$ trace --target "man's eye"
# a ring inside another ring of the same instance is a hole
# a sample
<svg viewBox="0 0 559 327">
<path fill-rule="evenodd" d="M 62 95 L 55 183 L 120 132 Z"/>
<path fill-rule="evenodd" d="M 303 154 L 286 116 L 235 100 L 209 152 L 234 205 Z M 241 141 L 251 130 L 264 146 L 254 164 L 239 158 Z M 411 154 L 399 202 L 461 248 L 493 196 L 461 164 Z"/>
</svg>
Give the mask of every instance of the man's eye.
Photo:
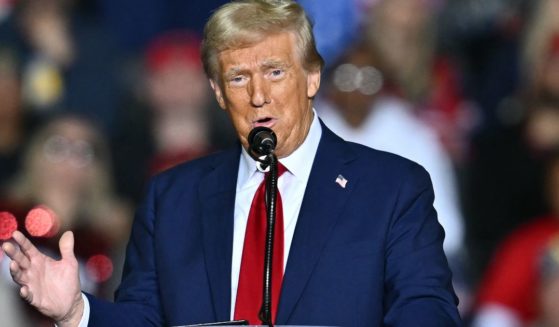
<svg viewBox="0 0 559 327">
<path fill-rule="evenodd" d="M 241 76 L 235 76 L 229 79 L 229 83 L 233 85 L 242 85 L 245 81 L 246 80 L 245 76 L 239 75 Z"/>
<path fill-rule="evenodd" d="M 286 72 L 282 69 L 273 69 L 268 72 L 270 80 L 280 80 L 284 77 L 285 73 Z"/>
<path fill-rule="evenodd" d="M 274 69 L 276 70 L 272 70 L 271 74 L 273 75 L 271 76 L 278 77 L 280 76 L 283 75 L 283 70 L 279 69 Z"/>
</svg>

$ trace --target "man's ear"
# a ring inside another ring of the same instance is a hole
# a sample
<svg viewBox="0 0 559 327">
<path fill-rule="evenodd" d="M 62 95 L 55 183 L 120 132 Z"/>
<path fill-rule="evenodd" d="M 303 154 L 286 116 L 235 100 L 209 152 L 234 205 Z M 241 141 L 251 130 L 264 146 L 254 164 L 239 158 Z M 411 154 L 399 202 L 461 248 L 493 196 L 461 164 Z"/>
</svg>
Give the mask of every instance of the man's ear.
<svg viewBox="0 0 559 327">
<path fill-rule="evenodd" d="M 309 72 L 307 76 L 307 96 L 309 99 L 314 98 L 318 91 L 320 86 L 321 77 L 321 73 L 320 69 L 315 69 L 317 70 L 311 71 Z"/>
<path fill-rule="evenodd" d="M 225 103 L 220 85 L 212 79 L 209 80 L 211 88 L 214 92 L 216 99 L 219 105 L 222 109 L 226 109 Z"/>
</svg>

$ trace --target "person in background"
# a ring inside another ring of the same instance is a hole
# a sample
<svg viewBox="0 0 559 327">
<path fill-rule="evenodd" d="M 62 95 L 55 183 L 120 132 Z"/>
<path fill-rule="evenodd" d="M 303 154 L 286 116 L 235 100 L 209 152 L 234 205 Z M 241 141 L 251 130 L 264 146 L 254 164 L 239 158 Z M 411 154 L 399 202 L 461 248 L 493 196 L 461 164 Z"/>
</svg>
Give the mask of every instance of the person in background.
<svg viewBox="0 0 559 327">
<path fill-rule="evenodd" d="M 113 241 L 122 240 L 127 228 L 127 209 L 118 199 L 113 192 L 112 178 L 107 143 L 97 127 L 84 118 L 71 114 L 61 114 L 52 118 L 37 130 L 27 147 L 24 155 L 22 168 L 8 192 L 8 200 L 27 205 L 44 204 L 53 209 L 59 217 L 62 231 L 81 224 L 101 231 Z"/>
<path fill-rule="evenodd" d="M 4 189 L 17 172 L 20 165 L 20 158 L 24 143 L 27 138 L 28 122 L 21 99 L 21 79 L 19 65 L 19 60 L 16 50 L 10 47 L 0 45 L 0 148 L 0 193 Z"/>
<path fill-rule="evenodd" d="M 163 33 L 152 40 L 146 49 L 136 73 L 138 77 L 131 87 L 131 91 L 119 108 L 117 115 L 117 123 L 118 127 L 112 142 L 112 151 L 115 161 L 116 179 L 120 193 L 125 194 L 135 202 L 139 202 L 146 183 L 149 177 L 183 162 L 195 159 L 232 144 L 231 140 L 234 136 L 233 130 L 225 115 L 214 103 L 200 60 L 200 39 L 194 32 L 186 30 L 174 30 Z"/>
<path fill-rule="evenodd" d="M 444 246 L 445 252 L 450 259 L 457 259 L 462 251 L 464 236 L 463 220 L 458 199 L 458 192 L 451 159 L 440 143 L 436 133 L 416 116 L 410 103 L 398 95 L 392 73 L 387 67 L 383 58 L 369 42 L 359 42 L 348 50 L 331 70 L 327 80 L 324 95 L 319 99 L 317 107 L 321 118 L 335 133 L 349 141 L 360 143 L 373 148 L 394 153 L 414 161 L 424 166 L 431 176 L 435 193 L 434 205 L 438 214 L 438 218 L 446 233 Z"/>
<path fill-rule="evenodd" d="M 152 111 L 153 121 L 151 128 L 155 146 L 155 154 L 151 161 L 150 176 L 155 174 L 185 161 L 194 159 L 207 154 L 211 151 L 212 147 L 210 135 L 210 116 L 211 91 L 206 82 L 203 68 L 200 62 L 200 40 L 195 34 L 184 31 L 175 31 L 163 34 L 150 43 L 146 53 L 145 59 L 147 74 L 146 78 L 148 103 Z"/>
<path fill-rule="evenodd" d="M 536 323 L 539 317 L 548 315 L 548 301 L 542 308 L 540 298 L 542 280 L 539 271 L 540 258 L 548 245 L 559 233 L 559 152 L 555 151 L 550 156 L 547 167 L 547 198 L 550 209 L 549 214 L 534 218 L 529 222 L 520 226 L 509 235 L 499 246 L 483 277 L 479 287 L 476 302 L 476 310 L 473 323 L 473 327 L 483 327 L 498 326 L 502 327 L 525 326 L 531 326 Z M 544 300 L 555 292 L 556 288 L 548 290 L 542 294 Z M 545 309 L 545 314 L 540 310 Z"/>
<path fill-rule="evenodd" d="M 467 215 L 468 247 L 473 262 L 476 280 L 481 277 L 498 245 L 512 231 L 536 217 L 547 214 L 544 191 L 545 167 L 546 156 L 554 147 L 557 142 L 559 85 L 559 45 L 557 36 L 559 31 L 559 22 L 554 14 L 559 4 L 556 0 L 532 2 L 537 7 L 529 18 L 523 45 L 523 54 L 521 83 L 513 94 L 502 100 L 498 106 L 485 108 L 492 110 L 499 118 L 499 124 L 481 131 L 471 141 L 472 150 L 465 177 L 465 207 Z M 491 83 L 498 88 L 511 81 L 505 78 L 504 83 Z M 498 70 L 503 61 L 486 70 Z M 514 66 L 506 65 L 507 69 Z M 487 92 L 494 89 L 486 88 Z"/>
<path fill-rule="evenodd" d="M 557 303 L 559 303 L 559 232 L 549 243 L 546 249 L 540 257 L 539 268 L 539 277 L 540 281 L 538 291 L 539 316 L 536 326 L 539 327 L 559 327 L 559 310 L 557 310 Z"/>
<path fill-rule="evenodd" d="M 104 132 L 110 135 L 113 131 L 114 116 L 119 96 L 119 79 L 122 72 L 122 58 L 120 50 L 114 41 L 113 36 L 106 30 L 104 22 L 96 12 L 94 1 L 56 0 L 20 0 L 15 2 L 14 9 L 4 22 L 0 23 L 0 42 L 8 41 L 16 44 L 21 54 L 21 66 L 22 100 L 26 109 L 36 115 L 44 118 L 56 112 L 70 111 L 94 117 Z"/>
<path fill-rule="evenodd" d="M 131 207 L 114 195 L 108 148 L 105 138 L 91 122 L 73 114 L 60 114 L 52 118 L 38 129 L 30 139 L 23 156 L 21 169 L 12 182 L 0 198 L 0 211 L 8 211 L 16 216 L 20 230 L 37 243 L 40 248 L 49 253 L 54 253 L 57 248 L 57 239 L 67 230 L 73 230 L 80 239 L 76 244 L 76 254 L 80 262 L 84 289 L 105 298 L 111 298 L 121 266 L 122 254 L 131 221 Z M 25 220 L 29 211 L 39 205 L 43 205 L 51 209 L 57 220 L 58 228 L 50 237 L 33 236 L 28 233 Z M 8 260 L 3 261 L 4 272 L 7 273 Z"/>
<path fill-rule="evenodd" d="M 528 97 L 536 98 L 540 97 L 554 97 L 559 98 L 559 64 L 559 19 L 555 13 L 559 10 L 559 2 L 555 0 L 541 0 L 535 2 L 535 7 L 528 24 L 524 41 L 522 61 L 522 69 L 525 92 Z"/>
<path fill-rule="evenodd" d="M 474 116 L 471 108 L 467 103 L 461 83 L 461 72 L 453 56 L 444 52 L 439 43 L 437 20 L 441 2 L 430 0 L 380 0 L 372 2 L 368 10 L 363 33 L 368 43 L 372 44 L 385 62 L 386 68 L 390 70 L 394 84 L 401 97 L 411 105 L 412 110 L 434 130 L 445 150 L 454 163 L 461 164 L 466 159 L 468 135 L 474 123 Z"/>
<path fill-rule="evenodd" d="M 525 130 L 525 139 L 534 153 L 540 158 L 544 158 L 556 149 L 559 148 L 559 97 L 554 97 L 550 98 L 541 98 L 534 100 L 528 113 Z"/>
</svg>

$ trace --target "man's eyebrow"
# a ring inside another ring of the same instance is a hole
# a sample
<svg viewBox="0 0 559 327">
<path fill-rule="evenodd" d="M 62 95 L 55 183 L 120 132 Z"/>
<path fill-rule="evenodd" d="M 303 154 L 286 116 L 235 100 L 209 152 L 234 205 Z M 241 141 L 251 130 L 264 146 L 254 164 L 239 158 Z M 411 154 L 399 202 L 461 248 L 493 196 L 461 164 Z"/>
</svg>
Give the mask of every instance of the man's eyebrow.
<svg viewBox="0 0 559 327">
<path fill-rule="evenodd" d="M 278 68 L 282 68 L 284 69 L 289 67 L 290 65 L 284 61 L 278 60 L 270 59 L 265 61 L 264 61 L 261 66 L 263 69 Z"/>
<path fill-rule="evenodd" d="M 285 69 L 291 67 L 291 65 L 282 60 L 268 59 L 263 62 L 260 66 L 262 70 L 273 69 L 278 69 L 276 68 Z M 224 74 L 225 79 L 230 79 L 238 75 L 245 73 L 248 70 L 244 68 L 239 66 L 236 66 L 229 68 Z"/>
</svg>

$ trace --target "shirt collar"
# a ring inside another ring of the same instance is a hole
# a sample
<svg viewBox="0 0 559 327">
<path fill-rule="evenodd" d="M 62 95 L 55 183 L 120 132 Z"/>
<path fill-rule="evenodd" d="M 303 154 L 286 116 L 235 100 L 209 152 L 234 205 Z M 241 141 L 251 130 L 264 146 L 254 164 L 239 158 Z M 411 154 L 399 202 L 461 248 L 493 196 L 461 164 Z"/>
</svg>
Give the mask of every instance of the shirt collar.
<svg viewBox="0 0 559 327">
<path fill-rule="evenodd" d="M 313 119 L 308 133 L 302 144 L 290 155 L 279 160 L 288 170 L 293 175 L 298 179 L 305 182 L 308 180 L 312 166 L 318 147 L 322 133 L 322 128 L 319 121 L 318 116 L 314 108 L 313 109 Z M 244 188 L 248 182 L 252 179 L 253 175 L 258 171 L 256 167 L 256 161 L 250 156 L 243 146 L 242 148 L 237 185 L 237 189 Z"/>
</svg>

